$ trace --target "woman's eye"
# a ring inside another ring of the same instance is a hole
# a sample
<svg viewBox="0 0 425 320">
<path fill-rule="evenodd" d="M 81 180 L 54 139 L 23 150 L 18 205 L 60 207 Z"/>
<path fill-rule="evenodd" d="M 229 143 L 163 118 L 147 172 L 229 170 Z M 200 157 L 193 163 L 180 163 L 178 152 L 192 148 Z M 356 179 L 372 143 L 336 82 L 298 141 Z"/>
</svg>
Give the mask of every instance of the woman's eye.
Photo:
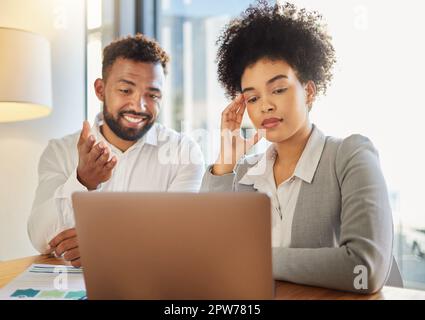
<svg viewBox="0 0 425 320">
<path fill-rule="evenodd" d="M 251 104 L 256 102 L 258 99 L 257 97 L 253 97 L 251 98 L 250 98 L 246 101 Z"/>
<path fill-rule="evenodd" d="M 279 88 L 277 89 L 276 89 L 272 92 L 276 94 L 281 94 L 285 92 L 287 89 L 288 88 Z"/>
</svg>

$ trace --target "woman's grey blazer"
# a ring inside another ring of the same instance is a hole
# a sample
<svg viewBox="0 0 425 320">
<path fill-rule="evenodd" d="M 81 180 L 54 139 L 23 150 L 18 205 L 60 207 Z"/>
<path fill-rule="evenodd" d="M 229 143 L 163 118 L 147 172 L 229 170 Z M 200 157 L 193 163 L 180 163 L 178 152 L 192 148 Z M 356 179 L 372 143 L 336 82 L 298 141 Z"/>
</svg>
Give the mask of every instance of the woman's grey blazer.
<svg viewBox="0 0 425 320">
<path fill-rule="evenodd" d="M 353 135 L 342 140 L 327 136 L 321 158 L 311 183 L 303 181 L 293 217 L 291 242 L 290 248 L 273 248 L 273 272 L 275 279 L 304 284 L 360 293 L 370 293 L 378 291 L 387 281 L 392 263 L 393 224 L 386 184 L 379 163 L 378 153 L 369 139 L 360 135 Z M 211 175 L 211 165 L 204 176 L 200 192 L 256 191 L 253 186 L 238 183 L 250 167 L 255 166 L 262 154 L 243 158 L 235 168 L 233 173 L 221 176 Z M 363 281 L 366 275 L 367 283 Z"/>
</svg>

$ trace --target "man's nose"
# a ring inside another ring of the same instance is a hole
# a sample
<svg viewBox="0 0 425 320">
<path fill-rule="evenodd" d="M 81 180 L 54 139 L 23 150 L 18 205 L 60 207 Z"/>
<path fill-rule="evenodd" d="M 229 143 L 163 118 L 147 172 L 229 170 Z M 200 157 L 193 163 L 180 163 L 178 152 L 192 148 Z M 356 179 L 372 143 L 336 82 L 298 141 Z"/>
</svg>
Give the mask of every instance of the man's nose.
<svg viewBox="0 0 425 320">
<path fill-rule="evenodd" d="M 141 112 L 146 112 L 147 108 L 147 104 L 145 99 L 143 98 L 145 97 L 141 97 L 135 101 L 135 107 Z"/>
</svg>

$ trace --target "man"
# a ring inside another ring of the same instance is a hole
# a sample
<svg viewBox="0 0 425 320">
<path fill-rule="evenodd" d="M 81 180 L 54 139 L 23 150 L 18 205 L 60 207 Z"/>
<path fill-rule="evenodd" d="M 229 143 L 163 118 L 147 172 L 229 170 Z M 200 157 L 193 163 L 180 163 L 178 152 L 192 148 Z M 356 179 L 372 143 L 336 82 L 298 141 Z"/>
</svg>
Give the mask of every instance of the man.
<svg viewBox="0 0 425 320">
<path fill-rule="evenodd" d="M 94 84 L 96 95 L 103 104 L 103 112 L 98 115 L 92 129 L 85 121 L 81 131 L 58 140 L 51 140 L 41 157 L 39 165 L 39 183 L 28 225 L 29 236 L 35 248 L 43 254 L 53 253 L 57 256 L 62 256 L 75 267 L 81 267 L 80 256 L 71 199 L 72 192 L 81 191 L 166 191 L 195 192 L 199 189 L 204 169 L 202 153 L 196 143 L 184 136 L 155 122 L 159 113 L 166 68 L 169 58 L 156 42 L 142 35 L 138 35 L 117 40 L 106 47 L 103 52 L 102 79 L 97 79 Z M 190 155 L 189 161 L 180 161 L 183 154 Z"/>
</svg>

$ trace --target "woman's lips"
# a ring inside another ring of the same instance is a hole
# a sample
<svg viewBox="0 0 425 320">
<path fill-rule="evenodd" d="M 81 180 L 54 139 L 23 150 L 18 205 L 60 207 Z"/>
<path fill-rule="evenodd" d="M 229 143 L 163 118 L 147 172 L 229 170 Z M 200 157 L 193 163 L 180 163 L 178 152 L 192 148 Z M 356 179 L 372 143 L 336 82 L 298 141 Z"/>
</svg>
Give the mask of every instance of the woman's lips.
<svg viewBox="0 0 425 320">
<path fill-rule="evenodd" d="M 283 121 L 283 119 L 277 118 L 268 118 L 270 119 L 266 119 L 261 123 L 262 127 L 268 129 L 276 127 Z"/>
</svg>

